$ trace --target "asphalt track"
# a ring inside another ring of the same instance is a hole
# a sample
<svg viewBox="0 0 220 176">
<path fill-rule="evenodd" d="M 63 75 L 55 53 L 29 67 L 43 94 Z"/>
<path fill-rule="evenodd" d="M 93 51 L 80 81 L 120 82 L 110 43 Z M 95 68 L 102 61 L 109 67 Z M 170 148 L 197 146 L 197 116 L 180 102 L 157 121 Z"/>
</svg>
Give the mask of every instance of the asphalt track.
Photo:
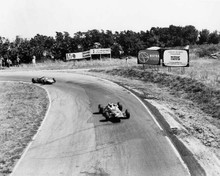
<svg viewBox="0 0 220 176">
<path fill-rule="evenodd" d="M 184 176 L 189 175 L 188 170 L 184 164 L 173 146 L 167 138 L 164 133 L 155 122 L 149 112 L 137 98 L 127 90 L 113 83 L 97 78 L 83 75 L 66 73 L 60 73 L 45 71 L 38 71 L 34 72 L 0 72 L 0 80 L 23 81 L 30 82 L 31 78 L 44 75 L 56 78 L 57 82 L 53 85 L 43 85 L 50 95 L 51 104 L 47 114 L 37 134 L 15 167 L 12 176 L 44 176 L 49 175 L 54 176 L 58 175 L 73 176 L 93 176 L 156 176 Z M 124 120 L 120 123 L 114 123 L 105 120 L 103 116 L 97 113 L 99 103 L 104 105 L 110 102 L 119 102 L 122 104 L 124 109 L 128 109 L 132 117 L 128 120 Z"/>
</svg>

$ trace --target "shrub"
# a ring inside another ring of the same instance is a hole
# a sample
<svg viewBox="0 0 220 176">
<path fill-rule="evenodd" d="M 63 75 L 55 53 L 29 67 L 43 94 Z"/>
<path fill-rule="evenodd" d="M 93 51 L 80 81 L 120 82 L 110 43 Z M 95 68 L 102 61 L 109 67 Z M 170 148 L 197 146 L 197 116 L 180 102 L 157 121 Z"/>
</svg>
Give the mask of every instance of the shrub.
<svg viewBox="0 0 220 176">
<path fill-rule="evenodd" d="M 210 54 L 212 54 L 216 52 L 219 52 L 220 50 L 220 46 L 218 45 L 204 45 L 200 47 L 196 52 L 196 53 L 199 57 L 203 57 L 210 56 Z"/>
</svg>

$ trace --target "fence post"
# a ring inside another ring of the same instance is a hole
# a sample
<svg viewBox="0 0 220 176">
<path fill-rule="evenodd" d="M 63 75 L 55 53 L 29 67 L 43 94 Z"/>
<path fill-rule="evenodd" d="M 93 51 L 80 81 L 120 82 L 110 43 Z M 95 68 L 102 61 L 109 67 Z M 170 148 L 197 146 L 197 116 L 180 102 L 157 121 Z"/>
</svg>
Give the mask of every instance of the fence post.
<svg viewBox="0 0 220 176">
<path fill-rule="evenodd" d="M 185 67 L 181 67 L 181 73 L 182 75 L 185 74 Z"/>
<path fill-rule="evenodd" d="M 168 72 L 171 72 L 171 67 L 168 67 Z"/>
</svg>

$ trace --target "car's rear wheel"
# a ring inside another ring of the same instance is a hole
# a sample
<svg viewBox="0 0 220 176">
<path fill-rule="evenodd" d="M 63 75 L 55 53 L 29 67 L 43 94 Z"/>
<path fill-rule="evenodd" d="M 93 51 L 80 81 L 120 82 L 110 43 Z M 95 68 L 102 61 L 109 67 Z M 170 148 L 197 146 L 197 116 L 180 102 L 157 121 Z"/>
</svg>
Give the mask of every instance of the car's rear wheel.
<svg viewBox="0 0 220 176">
<path fill-rule="evenodd" d="M 130 117 L 130 113 L 126 108 L 125 115 L 128 120 Z"/>
<path fill-rule="evenodd" d="M 119 102 L 117 104 L 120 111 L 122 111 L 123 107 Z"/>
<path fill-rule="evenodd" d="M 107 111 L 105 111 L 103 115 L 104 115 L 104 117 L 108 120 L 110 117 L 110 113 Z"/>
</svg>

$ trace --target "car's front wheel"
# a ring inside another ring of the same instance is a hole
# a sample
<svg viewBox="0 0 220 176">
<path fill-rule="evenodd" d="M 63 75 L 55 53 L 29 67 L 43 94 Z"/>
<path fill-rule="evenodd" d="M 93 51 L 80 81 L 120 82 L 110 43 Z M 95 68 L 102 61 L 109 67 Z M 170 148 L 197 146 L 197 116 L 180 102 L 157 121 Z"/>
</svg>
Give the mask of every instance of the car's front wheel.
<svg viewBox="0 0 220 176">
<path fill-rule="evenodd" d="M 103 112 L 103 108 L 101 104 L 98 105 L 99 113 L 102 114 Z"/>
<path fill-rule="evenodd" d="M 104 116 L 108 121 L 110 118 L 110 113 L 107 111 L 105 111 L 103 115 L 104 115 Z"/>
<path fill-rule="evenodd" d="M 114 117 L 115 118 L 111 118 L 111 122 L 116 123 L 122 122 L 121 121 L 121 119 L 120 118 Z"/>
<path fill-rule="evenodd" d="M 119 102 L 117 104 L 120 111 L 122 111 L 123 107 Z"/>
</svg>

